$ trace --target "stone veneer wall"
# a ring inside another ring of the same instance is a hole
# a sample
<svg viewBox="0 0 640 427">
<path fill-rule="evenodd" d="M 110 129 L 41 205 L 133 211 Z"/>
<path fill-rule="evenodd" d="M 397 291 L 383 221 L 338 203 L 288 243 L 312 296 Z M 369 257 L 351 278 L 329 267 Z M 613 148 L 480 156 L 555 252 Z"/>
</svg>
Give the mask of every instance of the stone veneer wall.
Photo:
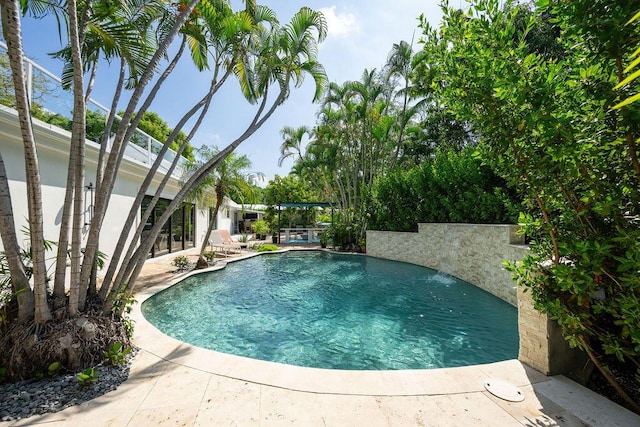
<svg viewBox="0 0 640 427">
<path fill-rule="evenodd" d="M 517 297 L 516 286 L 502 264 L 503 260 L 519 260 L 523 258 L 527 250 L 522 237 L 517 234 L 518 226 L 512 225 L 441 224 L 437 223 L 424 223 L 418 225 L 418 233 L 377 231 L 367 231 L 367 254 L 371 256 L 407 262 L 432 268 L 454 276 L 473 284 L 517 307 Z"/>
</svg>

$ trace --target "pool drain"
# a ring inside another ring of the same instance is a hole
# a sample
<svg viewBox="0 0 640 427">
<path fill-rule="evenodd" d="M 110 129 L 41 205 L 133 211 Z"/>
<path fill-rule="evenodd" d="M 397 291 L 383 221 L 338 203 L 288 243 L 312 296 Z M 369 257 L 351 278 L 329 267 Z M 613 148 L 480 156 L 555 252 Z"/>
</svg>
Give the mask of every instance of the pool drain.
<svg viewBox="0 0 640 427">
<path fill-rule="evenodd" d="M 495 379 L 491 379 L 484 382 L 485 389 L 495 396 L 501 399 L 512 402 L 518 402 L 523 401 L 525 397 L 523 393 L 515 386 L 511 384 L 501 380 Z"/>
</svg>

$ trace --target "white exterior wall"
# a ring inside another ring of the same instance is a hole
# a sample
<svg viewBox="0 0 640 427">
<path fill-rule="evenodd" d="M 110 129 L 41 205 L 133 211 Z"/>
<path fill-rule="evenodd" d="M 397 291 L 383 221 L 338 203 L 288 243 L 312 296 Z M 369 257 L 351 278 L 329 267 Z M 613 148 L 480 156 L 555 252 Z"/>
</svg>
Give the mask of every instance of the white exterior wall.
<svg viewBox="0 0 640 427">
<path fill-rule="evenodd" d="M 54 241 L 58 240 L 59 229 L 65 192 L 70 140 L 70 133 L 66 131 L 34 119 L 34 124 L 39 162 L 41 172 L 45 238 Z M 20 242 L 22 234 L 21 229 L 26 226 L 28 217 L 23 146 L 16 111 L 0 106 L 0 149 L 8 175 L 17 233 Z M 120 167 L 100 236 L 100 250 L 111 256 L 121 232 L 123 223 L 148 170 L 145 164 L 124 157 Z M 95 184 L 95 174 L 99 145 L 87 140 L 86 146 L 86 162 L 85 187 L 91 182 Z M 208 223 L 208 211 L 200 209 L 196 209 L 196 220 L 195 243 L 198 247 Z M 171 178 L 161 197 L 171 200 L 182 186 L 177 179 Z M 158 172 L 148 194 L 152 194 L 162 177 Z M 85 190 L 86 207 L 90 204 L 90 192 Z M 140 215 L 138 215 L 132 233 L 139 223 Z M 26 245 L 29 239 L 25 236 L 22 240 Z M 85 227 L 85 237 L 89 227 Z"/>
<path fill-rule="evenodd" d="M 229 230 L 231 234 L 234 232 L 233 223 L 233 213 L 231 209 L 223 204 L 220 209 L 218 213 L 217 229 L 222 229 Z"/>
</svg>

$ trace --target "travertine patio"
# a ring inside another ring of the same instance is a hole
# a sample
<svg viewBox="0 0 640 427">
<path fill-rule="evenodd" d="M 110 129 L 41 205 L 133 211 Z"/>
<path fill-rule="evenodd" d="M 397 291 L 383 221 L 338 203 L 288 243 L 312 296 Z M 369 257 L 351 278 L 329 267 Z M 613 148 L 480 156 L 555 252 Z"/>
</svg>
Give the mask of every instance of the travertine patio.
<svg viewBox="0 0 640 427">
<path fill-rule="evenodd" d="M 247 426 L 295 425 L 304 426 L 578 426 L 640 426 L 639 417 L 561 376 L 546 377 L 515 360 L 484 365 L 447 369 L 404 371 L 339 371 L 296 367 L 223 354 L 190 346 L 163 335 L 144 319 L 137 304 L 132 315 L 136 321 L 135 344 L 141 349 L 133 362 L 130 378 L 116 390 L 84 404 L 63 411 L 0 425 L 105 426 L 157 426 L 161 425 L 208 426 L 228 425 Z M 170 262 L 174 255 L 152 261 L 145 267 L 143 285 L 136 297 L 139 302 L 184 276 L 171 273 Z M 526 395 L 523 402 L 513 403 L 498 399 L 484 389 L 486 379 L 500 379 L 516 386 Z"/>
</svg>

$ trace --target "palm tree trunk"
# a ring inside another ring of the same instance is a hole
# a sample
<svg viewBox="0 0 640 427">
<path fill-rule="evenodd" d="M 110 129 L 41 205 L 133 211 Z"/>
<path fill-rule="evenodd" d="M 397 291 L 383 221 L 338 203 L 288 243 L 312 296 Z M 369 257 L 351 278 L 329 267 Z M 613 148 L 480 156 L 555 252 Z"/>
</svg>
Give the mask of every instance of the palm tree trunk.
<svg viewBox="0 0 640 427">
<path fill-rule="evenodd" d="M 183 150 L 199 128 L 209 108 L 213 96 L 231 73 L 227 72 L 220 82 L 212 82 L 210 90 L 205 97 L 187 112 L 176 126 L 158 154 L 154 163 L 144 180 L 132 205 L 124 227 L 115 249 L 99 295 L 104 299 L 109 292 L 113 278 L 125 246 L 129 238 L 129 231 L 133 226 L 134 222 L 138 215 L 142 201 L 168 148 L 189 119 L 202 107 L 202 111 L 188 136 L 182 143 L 169 169 L 164 176 L 162 181 L 156 190 L 155 196 L 149 205 L 133 236 L 128 250 L 125 259 L 130 257 L 141 236 L 144 226 L 171 176 Z M 116 276 L 116 282 L 120 279 Z"/>
<path fill-rule="evenodd" d="M 71 141 L 72 151 L 75 147 L 75 158 L 69 162 L 73 162 L 73 172 L 74 176 L 73 183 L 73 207 L 71 237 L 71 270 L 70 275 L 69 314 L 76 316 L 84 307 L 84 303 L 88 281 L 83 285 L 80 279 L 80 270 L 82 254 L 81 250 L 82 242 L 82 227 L 84 196 L 84 151 L 86 128 L 86 106 L 84 94 L 84 81 L 82 72 L 75 72 L 73 76 L 73 90 L 74 98 L 73 121 Z M 71 48 L 72 61 L 74 70 L 83 70 L 77 14 L 76 0 L 69 0 L 67 3 L 69 20 L 69 40 Z"/>
<path fill-rule="evenodd" d="M 125 59 L 121 57 L 120 64 L 118 82 L 117 82 L 115 91 L 108 117 L 105 126 L 105 128 L 100 141 L 100 149 L 98 157 L 98 162 L 96 170 L 96 187 L 102 184 L 105 157 L 111 135 L 111 129 L 115 120 L 117 108 L 121 95 L 124 84 L 125 74 Z"/>
<path fill-rule="evenodd" d="M 73 195 L 75 175 L 75 168 L 77 152 L 75 144 L 71 144 L 69 158 L 67 173 L 67 178 L 64 201 L 63 203 L 60 227 L 58 241 L 53 294 L 53 306 L 54 310 L 58 310 L 62 308 L 66 305 L 66 292 L 65 288 L 66 274 L 69 246 L 69 239 L 73 201 Z"/>
<path fill-rule="evenodd" d="M 186 20 L 197 4 L 198 0 L 191 0 L 188 6 L 178 17 L 174 25 L 158 48 L 141 77 L 131 97 L 118 128 L 111 152 L 108 158 L 102 181 L 96 188 L 95 195 L 94 215 L 88 231 L 83 263 L 80 280 L 89 280 L 99 243 L 99 237 L 112 191 L 115 184 L 116 175 L 124 154 L 127 134 L 131 137 L 142 115 L 141 111 L 132 121 L 135 109 L 162 58 L 163 58 L 169 46 Z"/>
<path fill-rule="evenodd" d="M 30 287 L 28 278 L 21 258 L 20 249 L 16 234 L 8 179 L 1 153 L 0 154 L 0 235 L 8 265 L 12 287 L 12 292 L 17 296 L 18 306 L 18 321 L 23 322 L 33 319 L 34 311 L 34 294 Z"/>
<path fill-rule="evenodd" d="M 200 249 L 198 261 L 196 268 L 198 268 L 198 265 L 205 265 L 204 258 L 204 254 L 208 245 L 208 242 L 212 232 L 222 202 L 221 197 L 217 198 L 213 213 L 212 214 L 211 220 L 210 220 Z"/>
<path fill-rule="evenodd" d="M 27 83 L 24 75 L 20 15 L 20 6 L 18 0 L 1 0 L 3 25 L 7 45 L 15 92 L 16 106 L 21 129 L 24 149 L 30 235 L 32 254 L 35 303 L 35 323 L 42 324 L 48 322 L 52 318 L 47 301 L 45 255 L 41 184 L 35 140 L 31 119 Z"/>
<path fill-rule="evenodd" d="M 261 104 L 251 123 L 242 135 L 206 163 L 191 176 L 169 205 L 161 217 L 152 228 L 131 258 L 125 267 L 125 272 L 122 280 L 115 283 L 107 301 L 107 307 L 111 307 L 117 295 L 116 289 L 121 290 L 126 286 L 126 290 L 131 292 L 135 286 L 135 282 L 144 264 L 144 261 L 163 225 L 181 204 L 191 189 L 200 184 L 213 169 L 230 153 L 260 128 L 269 118 L 285 98 L 285 93 L 282 89 L 268 111 L 262 116 L 268 97 L 266 90 Z"/>
</svg>

